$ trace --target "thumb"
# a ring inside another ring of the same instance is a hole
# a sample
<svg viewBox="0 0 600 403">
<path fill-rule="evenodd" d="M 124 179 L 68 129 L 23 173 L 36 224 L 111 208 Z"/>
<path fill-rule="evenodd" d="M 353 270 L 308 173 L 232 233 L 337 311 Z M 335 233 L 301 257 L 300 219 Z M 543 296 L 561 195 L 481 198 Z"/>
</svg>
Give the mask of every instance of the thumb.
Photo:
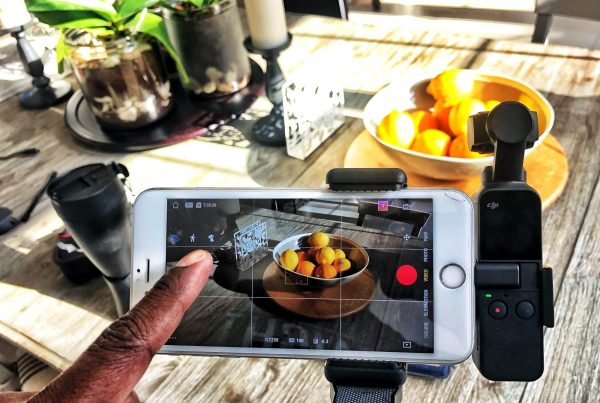
<svg viewBox="0 0 600 403">
<path fill-rule="evenodd" d="M 210 254 L 204 251 L 197 250 L 184 257 L 177 266 L 164 275 L 139 303 L 126 314 L 108 327 L 84 353 L 65 371 L 30 401 L 92 401 L 121 402 L 127 399 L 130 393 L 143 375 L 154 355 L 175 331 L 185 312 L 197 297 L 204 286 L 212 270 L 212 259 Z"/>
</svg>

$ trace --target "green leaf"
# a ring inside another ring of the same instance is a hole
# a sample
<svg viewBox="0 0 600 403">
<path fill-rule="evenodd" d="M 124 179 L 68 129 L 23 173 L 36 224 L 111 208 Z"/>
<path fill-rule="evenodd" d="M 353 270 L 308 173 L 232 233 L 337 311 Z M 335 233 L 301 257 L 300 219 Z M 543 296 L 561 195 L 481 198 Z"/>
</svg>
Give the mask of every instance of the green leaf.
<svg viewBox="0 0 600 403">
<path fill-rule="evenodd" d="M 54 25 L 57 28 L 83 28 L 85 29 L 90 28 L 109 27 L 111 26 L 109 22 L 105 20 L 97 18 L 83 18 L 81 19 L 77 19 Z"/>
<path fill-rule="evenodd" d="M 110 21 L 116 19 L 118 16 L 116 11 L 111 4 L 102 0 L 26 0 L 26 4 L 29 11 L 35 14 L 38 12 L 69 11 L 89 11 L 95 13 L 102 18 Z"/>
<path fill-rule="evenodd" d="M 179 57 L 168 37 L 163 18 L 155 14 L 149 13 L 140 13 L 129 21 L 125 23 L 125 27 L 131 29 L 138 28 L 140 32 L 144 33 L 156 39 L 165 49 L 174 60 L 180 75 L 181 80 L 185 83 L 189 82 L 189 77 L 183 66 Z M 140 22 L 141 16 L 144 19 Z"/>
<path fill-rule="evenodd" d="M 146 8 L 150 8 L 157 4 L 161 0 L 121 0 L 116 3 L 116 9 L 119 16 L 123 19 L 127 18 L 142 11 L 142 10 Z"/>
<path fill-rule="evenodd" d="M 200 9 L 210 6 L 218 2 L 218 0 L 187 0 L 191 3 L 197 8 Z"/>
<path fill-rule="evenodd" d="M 57 43 L 55 47 L 56 56 L 56 60 L 58 67 L 58 72 L 62 74 L 64 70 L 63 66 L 63 62 L 65 55 L 65 45 L 63 36 L 62 31 L 58 39 Z"/>
<path fill-rule="evenodd" d="M 102 18 L 96 13 L 88 11 L 52 11 L 50 12 L 36 12 L 35 15 L 41 22 L 59 28 L 79 28 L 102 27 L 106 27 L 110 26 L 110 22 Z"/>
</svg>

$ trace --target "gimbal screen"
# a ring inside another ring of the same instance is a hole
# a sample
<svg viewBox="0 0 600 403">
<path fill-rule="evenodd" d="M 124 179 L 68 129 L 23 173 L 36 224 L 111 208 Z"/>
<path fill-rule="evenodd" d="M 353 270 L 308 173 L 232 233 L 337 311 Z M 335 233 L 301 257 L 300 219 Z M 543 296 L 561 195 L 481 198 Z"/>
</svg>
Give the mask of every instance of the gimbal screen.
<svg viewBox="0 0 600 403">
<path fill-rule="evenodd" d="M 169 199 L 167 207 L 166 261 L 168 270 L 193 249 L 205 249 L 213 255 L 214 269 L 209 281 L 167 344 L 193 346 L 296 349 L 299 355 L 306 349 L 351 350 L 413 353 L 433 353 L 433 220 L 431 199 L 329 199 L 226 199 L 213 200 Z"/>
</svg>

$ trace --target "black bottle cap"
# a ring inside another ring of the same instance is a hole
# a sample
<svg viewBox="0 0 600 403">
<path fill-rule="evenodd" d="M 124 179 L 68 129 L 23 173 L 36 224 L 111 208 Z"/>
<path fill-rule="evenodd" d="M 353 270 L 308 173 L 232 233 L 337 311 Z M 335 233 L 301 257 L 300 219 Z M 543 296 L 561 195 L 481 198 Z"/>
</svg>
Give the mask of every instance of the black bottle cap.
<svg viewBox="0 0 600 403">
<path fill-rule="evenodd" d="M 128 176 L 127 168 L 120 164 L 113 163 L 108 165 L 100 164 L 93 164 L 76 168 L 54 179 L 48 187 L 47 192 L 52 201 L 54 207 L 61 218 L 66 221 L 81 221 L 88 220 L 92 215 L 98 217 L 111 210 L 115 204 L 120 203 L 125 195 L 121 180 L 118 175 Z"/>
</svg>

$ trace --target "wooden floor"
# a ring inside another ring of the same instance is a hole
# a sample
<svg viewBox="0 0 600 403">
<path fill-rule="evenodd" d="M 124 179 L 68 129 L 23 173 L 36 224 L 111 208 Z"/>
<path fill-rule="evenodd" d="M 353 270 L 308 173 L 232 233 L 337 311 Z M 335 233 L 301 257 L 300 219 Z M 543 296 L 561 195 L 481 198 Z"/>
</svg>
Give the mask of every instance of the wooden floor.
<svg viewBox="0 0 600 403">
<path fill-rule="evenodd" d="M 335 21 L 309 17 L 294 21 L 292 28 L 294 45 L 281 56 L 285 72 L 297 72 L 310 63 L 310 54 L 324 65 L 336 67 L 347 94 L 348 105 L 359 112 L 368 97 L 386 85 L 414 73 L 436 73 L 450 66 L 475 68 L 515 75 L 543 92 L 557 111 L 553 134 L 562 143 L 570 162 L 571 175 L 563 196 L 544 213 L 543 227 L 545 264 L 554 268 L 556 327 L 545 332 L 546 373 L 537 383 L 488 382 L 480 376 L 470 360 L 457 366 L 448 380 L 436 381 L 410 378 L 404 388 L 404 401 L 409 402 L 539 402 L 571 402 L 600 401 L 600 315 L 596 312 L 600 306 L 600 181 L 600 52 L 574 48 L 541 46 L 524 43 L 485 40 L 478 37 L 408 29 L 397 26 Z M 286 157 L 284 152 L 252 144 L 248 149 L 195 140 L 163 149 L 131 155 L 101 154 L 90 150 L 73 141 L 63 123 L 62 108 L 31 112 L 20 109 L 14 98 L 0 104 L 0 155 L 18 148 L 37 146 L 43 151 L 36 159 L 0 162 L 0 204 L 21 213 L 51 170 L 63 171 L 90 162 L 119 160 L 129 167 L 135 192 L 154 186 L 323 186 L 325 173 L 329 168 L 342 166 L 347 148 L 363 128 L 361 120 L 349 118 L 343 128 L 305 162 Z M 45 199 L 30 223 L 0 238 L 0 335 L 60 369 L 66 368 L 115 316 L 109 293 L 100 280 L 77 287 L 65 281 L 49 257 L 54 243 L 53 236 L 62 225 Z M 320 361 L 212 358 L 158 356 L 136 389 L 143 400 L 155 402 L 327 402 L 329 392 Z M 350 62 L 341 64 L 336 56 L 344 52 Z"/>
</svg>

